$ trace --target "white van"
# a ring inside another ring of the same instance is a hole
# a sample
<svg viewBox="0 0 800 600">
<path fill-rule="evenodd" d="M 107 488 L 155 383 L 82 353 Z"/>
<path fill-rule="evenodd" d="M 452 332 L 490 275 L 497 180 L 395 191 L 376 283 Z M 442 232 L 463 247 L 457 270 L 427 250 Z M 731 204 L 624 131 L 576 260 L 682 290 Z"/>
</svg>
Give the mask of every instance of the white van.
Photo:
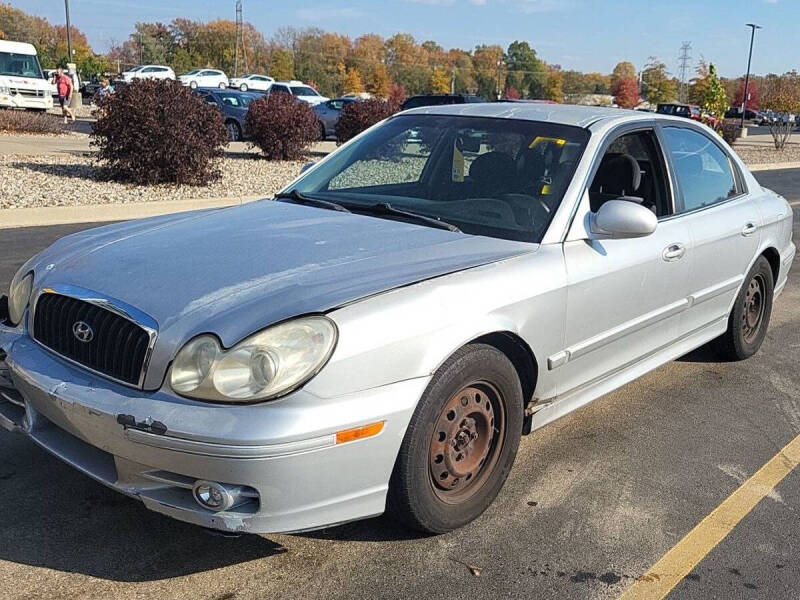
<svg viewBox="0 0 800 600">
<path fill-rule="evenodd" d="M 40 110 L 46 110 L 53 107 L 53 86 L 44 76 L 34 46 L 28 43 L 0 40 L 0 107 L 21 108 Z"/>
</svg>

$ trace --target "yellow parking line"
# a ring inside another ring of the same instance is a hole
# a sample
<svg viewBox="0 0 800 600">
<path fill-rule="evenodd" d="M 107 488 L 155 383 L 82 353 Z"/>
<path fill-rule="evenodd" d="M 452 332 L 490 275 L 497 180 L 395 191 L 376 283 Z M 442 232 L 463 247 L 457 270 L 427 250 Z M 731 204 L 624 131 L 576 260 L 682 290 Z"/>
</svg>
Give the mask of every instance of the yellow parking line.
<svg viewBox="0 0 800 600">
<path fill-rule="evenodd" d="M 656 600 L 664 598 L 714 547 L 726 537 L 741 520 L 795 468 L 800 464 L 800 435 L 788 444 L 705 518 L 629 588 L 620 596 L 619 600 Z"/>
</svg>

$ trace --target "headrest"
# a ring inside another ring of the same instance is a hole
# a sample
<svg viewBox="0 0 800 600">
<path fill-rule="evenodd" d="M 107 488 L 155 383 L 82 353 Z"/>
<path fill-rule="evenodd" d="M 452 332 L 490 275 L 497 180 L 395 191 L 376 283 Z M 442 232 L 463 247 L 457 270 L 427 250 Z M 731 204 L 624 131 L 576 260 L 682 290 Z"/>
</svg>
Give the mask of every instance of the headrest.
<svg viewBox="0 0 800 600">
<path fill-rule="evenodd" d="M 516 176 L 516 166 L 514 160 L 507 154 L 497 151 L 492 151 L 484 154 L 480 155 L 471 163 L 469 171 L 470 178 L 474 181 L 488 182 L 489 181 L 506 181 Z"/>
<path fill-rule="evenodd" d="M 641 183 L 641 170 L 635 158 L 627 154 L 606 154 L 602 160 L 592 185 L 592 190 L 606 194 L 622 196 L 626 195 L 631 196 L 637 191 Z"/>
</svg>

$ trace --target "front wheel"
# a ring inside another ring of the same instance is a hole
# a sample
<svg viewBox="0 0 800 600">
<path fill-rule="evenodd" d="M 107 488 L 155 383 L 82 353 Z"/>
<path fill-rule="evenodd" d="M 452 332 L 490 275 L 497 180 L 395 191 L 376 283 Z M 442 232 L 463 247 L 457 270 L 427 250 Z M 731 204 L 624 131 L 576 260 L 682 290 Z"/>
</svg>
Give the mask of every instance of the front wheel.
<svg viewBox="0 0 800 600">
<path fill-rule="evenodd" d="M 771 267 L 765 256 L 760 256 L 746 276 L 728 320 L 728 329 L 721 337 L 714 341 L 714 346 L 720 356 L 730 360 L 744 360 L 755 354 L 759 349 L 765 338 L 771 315 L 774 291 L 774 281 Z"/>
<path fill-rule="evenodd" d="M 521 385 L 515 368 L 505 355 L 493 347 L 481 344 L 471 344 L 459 350 L 445 362 L 435 374 L 418 404 L 405 435 L 390 481 L 387 508 L 388 513 L 412 528 L 429 533 L 443 533 L 465 525 L 483 513 L 500 491 L 512 467 L 522 431 L 523 401 Z"/>
<path fill-rule="evenodd" d="M 239 87 L 240 91 L 245 92 L 248 90 L 248 86 L 246 84 L 242 83 Z"/>
<path fill-rule="evenodd" d="M 229 121 L 225 123 L 229 141 L 234 142 L 242 140 L 242 131 L 240 125 L 235 121 Z"/>
<path fill-rule="evenodd" d="M 192 81 L 189 83 L 189 87 L 192 89 L 197 89 L 198 85 L 196 81 Z"/>
</svg>

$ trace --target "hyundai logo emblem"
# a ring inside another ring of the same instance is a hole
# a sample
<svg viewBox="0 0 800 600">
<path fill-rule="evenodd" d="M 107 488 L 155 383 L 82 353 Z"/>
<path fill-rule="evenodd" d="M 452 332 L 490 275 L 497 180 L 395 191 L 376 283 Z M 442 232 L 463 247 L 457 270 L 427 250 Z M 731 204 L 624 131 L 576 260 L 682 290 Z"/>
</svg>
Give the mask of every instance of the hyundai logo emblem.
<svg viewBox="0 0 800 600">
<path fill-rule="evenodd" d="M 73 334 L 75 338 L 79 341 L 83 343 L 87 343 L 91 341 L 94 337 L 94 333 L 90 325 L 82 321 L 78 321 L 73 324 L 72 329 Z"/>
</svg>

